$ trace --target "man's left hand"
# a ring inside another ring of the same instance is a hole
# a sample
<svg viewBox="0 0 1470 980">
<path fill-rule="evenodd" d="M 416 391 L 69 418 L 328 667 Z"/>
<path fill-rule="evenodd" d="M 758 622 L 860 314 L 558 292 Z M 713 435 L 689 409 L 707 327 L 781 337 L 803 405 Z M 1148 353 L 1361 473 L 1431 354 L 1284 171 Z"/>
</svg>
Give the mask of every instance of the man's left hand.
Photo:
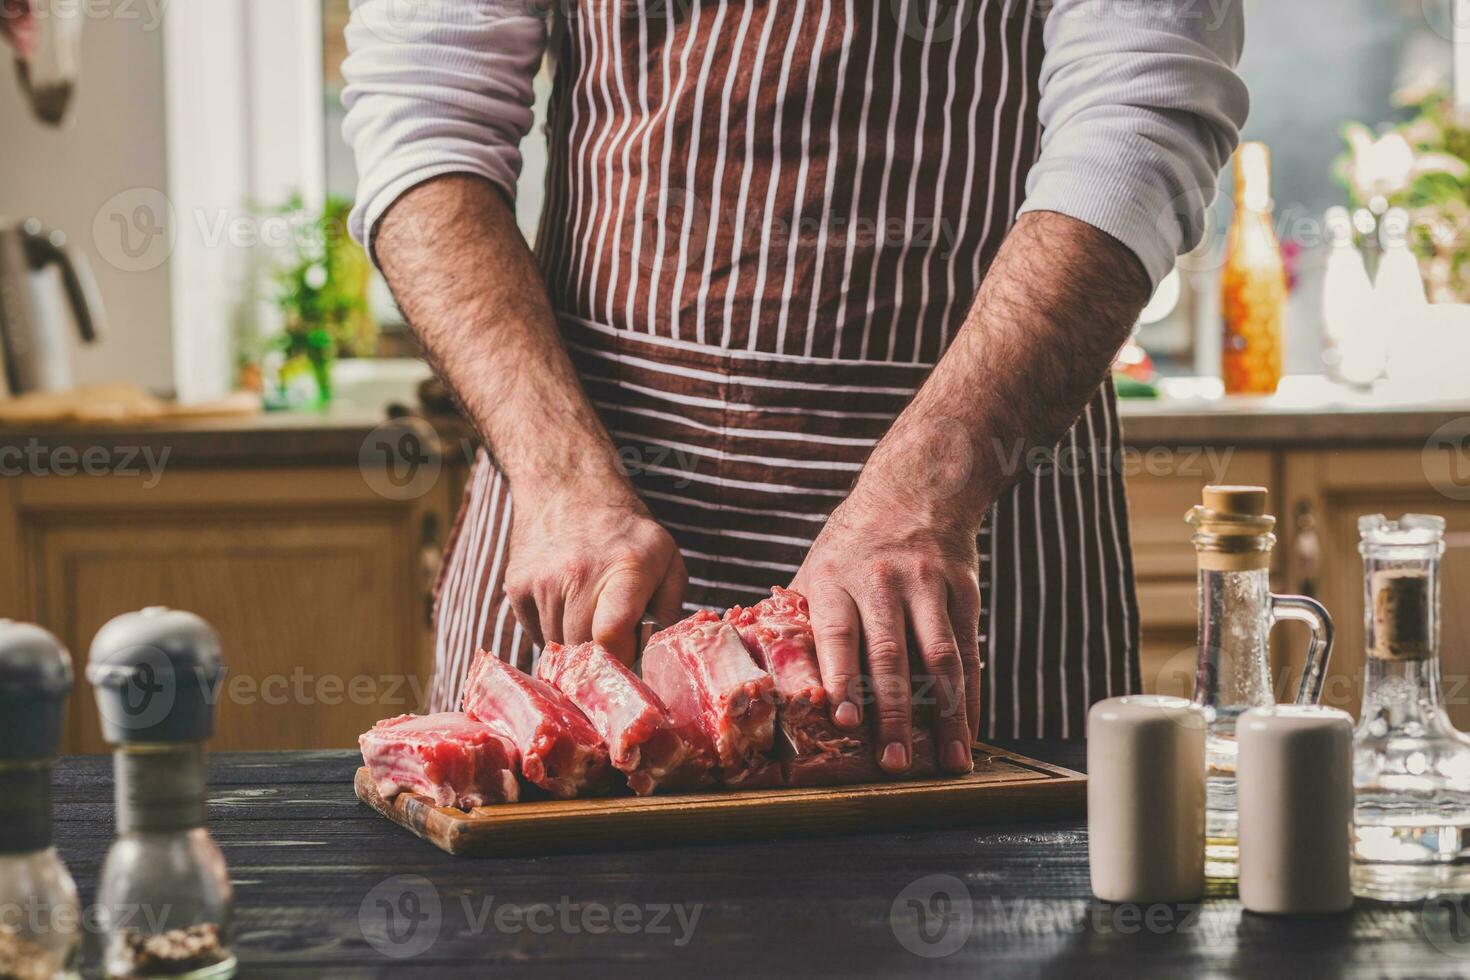
<svg viewBox="0 0 1470 980">
<path fill-rule="evenodd" d="M 836 724 L 851 729 L 861 725 L 865 687 L 871 687 L 876 714 L 876 752 L 880 766 L 890 772 L 905 772 L 912 763 L 913 698 L 909 658 L 933 680 L 926 695 L 934 703 L 933 734 L 939 763 L 946 771 L 963 772 L 972 768 L 970 742 L 978 732 L 980 677 L 978 626 L 980 607 L 977 537 L 981 513 L 965 514 L 955 495 L 924 493 L 916 472 L 902 482 L 882 475 L 893 467 L 871 464 L 849 497 L 831 514 L 792 584 L 808 598 L 822 675 Z M 864 653 L 869 675 L 861 673 Z"/>
</svg>

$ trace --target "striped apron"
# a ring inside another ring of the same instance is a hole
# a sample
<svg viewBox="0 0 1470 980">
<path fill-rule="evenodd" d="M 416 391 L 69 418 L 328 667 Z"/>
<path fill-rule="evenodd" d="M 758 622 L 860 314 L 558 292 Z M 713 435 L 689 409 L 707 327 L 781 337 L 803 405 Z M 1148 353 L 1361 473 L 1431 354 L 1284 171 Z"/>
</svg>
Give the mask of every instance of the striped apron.
<svg viewBox="0 0 1470 980">
<path fill-rule="evenodd" d="M 1042 5 L 1031 0 L 963 0 L 935 5 L 912 0 L 576 0 L 553 31 L 556 81 L 548 123 L 550 166 L 537 252 L 568 349 L 638 491 L 678 543 L 691 575 L 687 609 L 751 602 L 791 579 L 829 512 L 840 502 L 873 446 L 946 350 L 1017 210 L 1026 171 L 1038 154 L 1037 81 L 1042 54 Z M 1113 393 L 1105 386 L 1060 444 L 1059 465 L 1033 469 L 991 508 L 981 533 L 982 655 L 987 662 L 981 731 L 993 736 L 1080 736 L 1090 702 L 1138 688 L 1136 611 L 1121 468 L 1109 464 L 1121 446 Z M 454 706 L 471 656 L 481 644 L 528 670 L 536 653 L 502 593 L 512 490 L 484 452 L 477 459 L 442 571 L 436 608 L 437 666 L 431 708 Z"/>
</svg>

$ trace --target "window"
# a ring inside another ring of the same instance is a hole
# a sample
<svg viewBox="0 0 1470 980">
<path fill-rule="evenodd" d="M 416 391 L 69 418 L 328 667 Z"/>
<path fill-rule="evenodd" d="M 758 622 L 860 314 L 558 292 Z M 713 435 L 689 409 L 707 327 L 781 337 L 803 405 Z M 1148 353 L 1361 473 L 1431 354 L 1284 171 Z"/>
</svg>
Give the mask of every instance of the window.
<svg viewBox="0 0 1470 980">
<path fill-rule="evenodd" d="M 347 55 L 344 33 L 350 14 L 349 0 L 322 0 L 323 70 L 324 75 L 323 100 L 326 190 L 329 195 L 352 199 L 356 194 L 357 175 L 352 153 L 342 137 L 343 110 L 341 96 L 343 85 L 342 64 Z M 546 144 L 543 130 L 551 86 L 551 74 L 543 68 L 535 82 L 535 123 L 522 145 L 523 166 L 517 189 L 517 222 L 529 242 L 534 240 L 543 199 L 546 168 Z M 374 305 L 379 321 L 386 327 L 400 322 L 400 318 L 384 283 L 378 280 Z"/>
</svg>

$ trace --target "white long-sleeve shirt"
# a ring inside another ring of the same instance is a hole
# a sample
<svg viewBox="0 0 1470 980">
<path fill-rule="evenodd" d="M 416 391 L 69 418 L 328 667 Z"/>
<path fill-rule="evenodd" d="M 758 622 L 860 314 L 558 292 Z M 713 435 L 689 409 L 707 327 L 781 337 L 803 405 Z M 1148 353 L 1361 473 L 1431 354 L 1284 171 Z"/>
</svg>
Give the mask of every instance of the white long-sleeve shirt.
<svg viewBox="0 0 1470 980">
<path fill-rule="evenodd" d="M 1045 23 L 1038 114 L 1044 128 L 1040 156 L 1030 171 L 1020 212 L 1043 210 L 1063 213 L 1097 227 L 1131 248 L 1156 284 L 1202 234 L 1202 211 L 1214 197 L 1218 173 L 1234 150 L 1248 110 L 1248 92 L 1234 71 L 1245 33 L 1240 0 L 1055 0 Z M 546 46 L 548 21 L 526 10 L 534 4 L 492 0 L 355 0 L 347 37 L 344 132 L 356 155 L 360 184 L 350 229 L 360 241 L 369 242 L 378 220 L 401 194 L 432 177 L 455 172 L 477 174 L 495 183 L 513 200 L 521 159 L 518 145 L 532 124 L 532 82 Z"/>
</svg>

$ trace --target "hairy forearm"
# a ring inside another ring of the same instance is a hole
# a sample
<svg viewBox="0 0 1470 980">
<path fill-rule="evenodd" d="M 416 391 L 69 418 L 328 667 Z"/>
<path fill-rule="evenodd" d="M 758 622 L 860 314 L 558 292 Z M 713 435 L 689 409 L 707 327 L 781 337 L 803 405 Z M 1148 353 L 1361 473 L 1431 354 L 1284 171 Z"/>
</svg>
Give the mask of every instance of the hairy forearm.
<svg viewBox="0 0 1470 980">
<path fill-rule="evenodd" d="M 1031 450 L 1054 447 L 1093 396 L 1149 296 L 1148 281 L 1136 258 L 1119 242 L 1079 221 L 1050 211 L 1023 214 L 1005 241 L 953 343 L 922 388 L 876 448 L 853 493 L 875 490 L 908 503 L 919 514 L 942 523 L 979 521 L 987 506 L 1021 476 Z"/>
<path fill-rule="evenodd" d="M 375 243 L 377 257 L 402 311 L 430 359 L 488 445 L 521 500 L 576 484 L 600 486 L 608 499 L 637 499 L 617 464 L 614 447 L 579 382 L 555 323 L 541 275 L 504 198 L 487 182 L 475 177 L 454 175 L 431 180 L 406 193 L 384 216 Z"/>
</svg>

